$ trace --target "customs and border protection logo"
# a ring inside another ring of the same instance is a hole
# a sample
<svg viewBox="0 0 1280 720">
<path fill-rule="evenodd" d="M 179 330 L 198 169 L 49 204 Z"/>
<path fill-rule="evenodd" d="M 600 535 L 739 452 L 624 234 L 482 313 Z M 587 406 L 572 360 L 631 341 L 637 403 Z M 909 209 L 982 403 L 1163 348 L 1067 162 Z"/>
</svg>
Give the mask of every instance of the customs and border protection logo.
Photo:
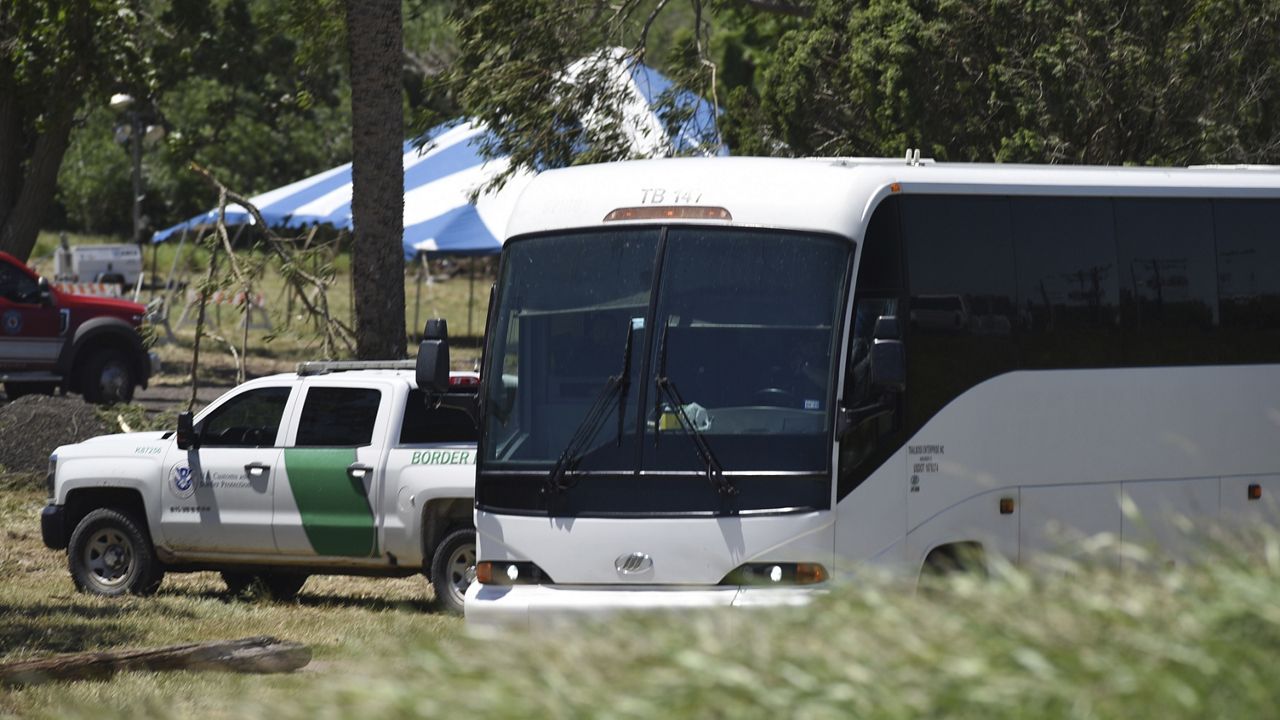
<svg viewBox="0 0 1280 720">
<path fill-rule="evenodd" d="M 194 494 L 195 484 L 195 478 L 188 464 L 183 462 L 176 465 L 171 472 L 169 486 L 174 495 L 181 499 L 189 498 Z"/>
<path fill-rule="evenodd" d="M 10 310 L 5 312 L 0 320 L 0 326 L 2 326 L 5 333 L 9 335 L 16 335 L 22 330 L 23 324 L 22 314 L 17 310 Z"/>
</svg>

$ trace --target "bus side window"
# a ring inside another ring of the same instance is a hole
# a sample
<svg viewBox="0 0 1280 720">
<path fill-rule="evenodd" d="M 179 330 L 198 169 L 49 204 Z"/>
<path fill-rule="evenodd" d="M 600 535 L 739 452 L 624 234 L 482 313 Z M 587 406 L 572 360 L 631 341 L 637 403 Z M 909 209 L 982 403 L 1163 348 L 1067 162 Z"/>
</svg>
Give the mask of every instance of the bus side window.
<svg viewBox="0 0 1280 720">
<path fill-rule="evenodd" d="M 1273 200 L 1214 200 L 1220 322 L 1219 359 L 1225 363 L 1280 363 L 1280 202 Z"/>
</svg>

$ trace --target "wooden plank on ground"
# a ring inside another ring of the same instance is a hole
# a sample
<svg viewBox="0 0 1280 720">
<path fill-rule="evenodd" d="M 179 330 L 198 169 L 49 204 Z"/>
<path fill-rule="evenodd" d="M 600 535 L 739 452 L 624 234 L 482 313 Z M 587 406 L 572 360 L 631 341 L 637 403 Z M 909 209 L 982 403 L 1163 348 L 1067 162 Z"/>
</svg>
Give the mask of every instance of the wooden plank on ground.
<svg viewBox="0 0 1280 720">
<path fill-rule="evenodd" d="M 247 673 L 277 673 L 290 672 L 306 666 L 311 661 L 311 650 L 305 645 L 264 636 L 227 641 L 217 641 L 156 648 L 74 653 L 40 659 L 0 664 L 0 685 L 22 685 L 64 680 L 107 679 L 120 671 L 223 671 Z"/>
</svg>

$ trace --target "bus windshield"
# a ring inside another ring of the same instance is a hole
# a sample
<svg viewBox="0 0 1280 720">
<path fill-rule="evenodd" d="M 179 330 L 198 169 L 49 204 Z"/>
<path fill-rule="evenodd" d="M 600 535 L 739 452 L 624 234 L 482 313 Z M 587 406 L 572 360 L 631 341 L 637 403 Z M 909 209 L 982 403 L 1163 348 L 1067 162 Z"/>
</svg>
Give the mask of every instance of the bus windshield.
<svg viewBox="0 0 1280 720">
<path fill-rule="evenodd" d="M 507 246 L 489 341 L 483 471 L 551 471 L 588 478 L 593 473 L 707 473 L 707 462 L 694 443 L 699 434 L 727 472 L 828 472 L 839 335 L 852 243 L 844 239 L 791 232 L 721 227 L 627 228 L 518 239 Z"/>
</svg>

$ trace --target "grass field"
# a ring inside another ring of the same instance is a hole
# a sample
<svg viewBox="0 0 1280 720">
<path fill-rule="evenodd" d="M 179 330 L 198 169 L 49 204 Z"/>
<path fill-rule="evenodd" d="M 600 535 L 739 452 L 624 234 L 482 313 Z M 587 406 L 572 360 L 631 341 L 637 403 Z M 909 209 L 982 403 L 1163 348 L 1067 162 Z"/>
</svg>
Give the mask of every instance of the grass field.
<svg viewBox="0 0 1280 720">
<path fill-rule="evenodd" d="M 1075 564 L 1035 577 L 1004 569 L 989 581 L 964 576 L 916 591 L 882 578 L 866 577 L 804 609 L 650 616 L 538 632 L 469 637 L 458 620 L 433 611 L 426 582 L 313 578 L 296 604 L 226 598 L 215 574 L 169 576 L 156 597 L 104 600 L 73 593 L 61 554 L 41 547 L 36 520 L 42 493 L 10 487 L 0 492 L 0 529 L 7 541 L 0 553 L 1 661 L 110 646 L 136 647 L 267 634 L 312 645 L 316 660 L 305 671 L 285 676 L 242 676 L 211 673 L 127 673 L 105 682 L 75 682 L 0 691 L 0 714 L 29 717 L 369 718 L 373 717 L 584 718 L 1240 718 L 1273 717 L 1280 704 L 1280 684 L 1271 676 L 1280 652 L 1280 537 L 1265 532 L 1225 545 L 1218 555 L 1196 566 L 1119 572 Z"/>
<path fill-rule="evenodd" d="M 285 704 L 292 697 L 355 672 L 366 659 L 366 648 L 394 639 L 416 647 L 428 647 L 457 636 L 462 620 L 435 610 L 429 585 L 422 577 L 389 580 L 325 577 L 310 578 L 296 604 L 227 597 L 220 579 L 214 572 L 169 576 L 155 597 L 109 600 L 75 593 L 67 571 L 64 553 L 46 549 L 40 540 L 38 514 L 44 503 L 43 493 L 10 477 L 0 492 L 0 532 L 5 539 L 0 552 L 0 661 L 26 659 L 56 653 L 123 647 L 148 647 L 205 640 L 271 635 L 308 644 L 316 657 L 305 672 L 290 676 L 243 676 L 224 674 L 125 674 L 109 682 L 64 683 L 0 691 L 0 714 L 46 717 L 159 716 L 170 717 L 234 717 L 238 700 L 251 697 L 257 702 Z"/>
</svg>

